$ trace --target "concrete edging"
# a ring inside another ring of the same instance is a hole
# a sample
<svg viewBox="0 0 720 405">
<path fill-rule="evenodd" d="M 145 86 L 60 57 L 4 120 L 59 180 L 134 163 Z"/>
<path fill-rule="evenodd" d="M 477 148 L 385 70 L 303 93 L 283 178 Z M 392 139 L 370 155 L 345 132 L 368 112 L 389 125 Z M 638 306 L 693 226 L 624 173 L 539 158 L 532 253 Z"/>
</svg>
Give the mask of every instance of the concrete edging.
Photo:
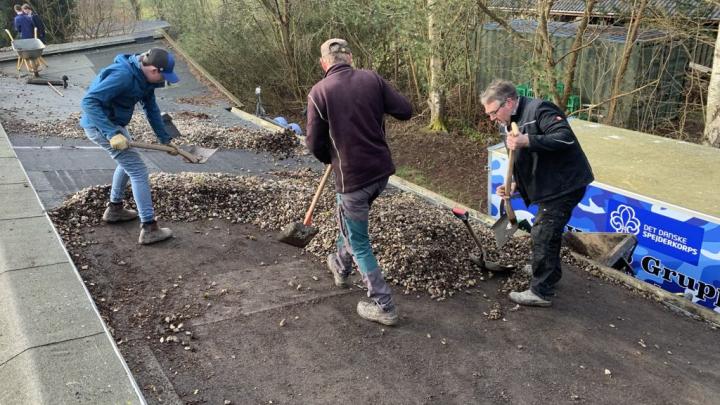
<svg viewBox="0 0 720 405">
<path fill-rule="evenodd" d="M 0 392 L 0 403 L 108 403 L 145 404 L 145 400 L 100 315 L 92 299 L 26 173 L 12 148 L 4 128 L 0 124 L 0 378 L 3 388 Z"/>
</svg>

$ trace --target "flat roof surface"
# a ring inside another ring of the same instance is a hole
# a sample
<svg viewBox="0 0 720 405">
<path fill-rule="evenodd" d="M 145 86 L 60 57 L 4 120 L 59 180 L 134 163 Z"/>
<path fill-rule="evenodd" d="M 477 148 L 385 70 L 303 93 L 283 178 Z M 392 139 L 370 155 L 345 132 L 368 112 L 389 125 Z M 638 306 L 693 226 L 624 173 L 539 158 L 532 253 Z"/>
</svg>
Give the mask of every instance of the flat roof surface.
<svg viewBox="0 0 720 405">
<path fill-rule="evenodd" d="M 205 220 L 194 222 L 166 222 L 178 237 L 151 247 L 137 246 L 137 222 L 90 229 L 94 243 L 88 246 L 89 267 L 80 272 L 116 330 L 116 340 L 149 403 L 339 403 L 351 398 L 358 403 L 560 403 L 580 400 L 590 403 L 648 402 L 707 403 L 717 396 L 719 352 L 704 349 L 715 346 L 718 334 L 711 326 L 673 313 L 657 303 L 576 269 L 565 273 L 552 309 L 516 308 L 499 289 L 503 276 L 489 277 L 476 288 L 437 303 L 424 292 L 404 294 L 401 287 L 392 286 L 400 311 L 400 324 L 393 329 L 359 319 L 354 306 L 368 293 L 357 286 L 344 290 L 335 288 L 323 262 L 275 240 L 275 232 L 261 231 L 251 225 Z M 34 137 L 15 132 L 9 137 L 47 209 L 59 204 L 66 195 L 87 186 L 110 183 L 115 164 L 103 150 L 93 149 L 90 141 Z M 11 96 L 0 98 L 0 121 L 19 116 L 33 121 L 66 119 L 69 113 L 79 111 L 79 101 L 92 77 L 120 51 L 146 50 L 150 43 L 48 57 L 48 74 L 68 74 L 72 83 L 61 98 L 45 86 L 30 86 L 15 77 L 13 61 L 0 66 L 10 76 L 0 77 L 0 90 Z M 321 165 L 304 157 L 282 160 L 244 150 L 221 150 L 205 165 L 188 165 L 164 153 L 142 152 L 151 171 L 174 172 L 196 170 L 263 175 L 271 170 Z M 158 93 L 161 108 L 171 111 L 190 110 L 212 114 L 217 122 L 243 123 L 219 105 L 204 106 L 181 104 L 179 97 L 204 94 L 208 89 L 188 75 L 184 62 L 177 64 L 184 83 Z M 189 309 L 198 313 L 182 321 L 192 336 L 190 350 L 147 337 L 168 324 L 163 318 Z M 500 307 L 502 319 L 490 320 L 488 314 Z"/>
<path fill-rule="evenodd" d="M 671 139 L 639 132 L 575 119 L 570 122 L 591 164 L 597 181 L 612 186 L 708 215 L 720 218 L 720 193 L 717 189 L 720 185 L 720 149 Z"/>
<path fill-rule="evenodd" d="M 596 182 L 637 194 L 720 219 L 720 193 L 716 191 L 720 183 L 720 149 L 577 119 L 571 119 L 570 123 L 592 167 Z M 500 144 L 490 148 L 495 151 L 505 155 L 505 148 Z"/>
</svg>

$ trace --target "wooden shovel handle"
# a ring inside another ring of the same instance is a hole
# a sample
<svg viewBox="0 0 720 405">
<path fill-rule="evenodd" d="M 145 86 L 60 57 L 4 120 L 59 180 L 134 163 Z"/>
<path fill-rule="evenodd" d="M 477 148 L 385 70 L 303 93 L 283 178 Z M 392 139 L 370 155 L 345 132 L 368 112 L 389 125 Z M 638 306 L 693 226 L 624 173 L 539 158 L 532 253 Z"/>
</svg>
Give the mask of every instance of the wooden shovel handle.
<svg viewBox="0 0 720 405">
<path fill-rule="evenodd" d="M 318 201 L 324 187 L 332 171 L 332 165 L 328 164 L 322 177 L 315 194 L 307 211 L 303 223 L 304 225 L 308 226 L 312 224 L 312 216 L 316 205 Z"/>
<path fill-rule="evenodd" d="M 191 163 L 196 163 L 200 160 L 195 156 L 190 153 L 179 148 L 174 148 L 176 147 L 160 144 L 153 144 L 133 141 L 129 143 L 131 147 L 136 147 L 146 149 L 162 151 L 170 153 L 176 152 Z"/>
<path fill-rule="evenodd" d="M 505 181 L 505 210 L 508 218 L 511 223 L 516 223 L 516 216 L 510 202 L 510 197 L 512 181 L 514 161 L 514 157 L 513 150 L 508 149 L 508 163 L 506 176 Z M 515 122 L 511 122 L 511 130 L 508 134 L 508 136 L 516 136 L 520 133 L 519 128 Z"/>
</svg>

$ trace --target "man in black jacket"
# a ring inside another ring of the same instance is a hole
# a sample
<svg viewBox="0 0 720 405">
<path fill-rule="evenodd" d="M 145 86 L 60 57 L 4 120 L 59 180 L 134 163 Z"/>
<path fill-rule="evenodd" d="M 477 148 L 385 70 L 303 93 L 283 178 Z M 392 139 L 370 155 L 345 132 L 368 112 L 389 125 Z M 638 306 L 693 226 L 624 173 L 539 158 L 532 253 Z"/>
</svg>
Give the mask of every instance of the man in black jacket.
<svg viewBox="0 0 720 405">
<path fill-rule="evenodd" d="M 512 191 L 500 185 L 495 192 L 502 198 L 508 193 L 519 192 L 526 205 L 537 204 L 538 210 L 532 229 L 532 277 L 530 289 L 522 292 L 510 292 L 510 299 L 517 304 L 536 306 L 550 306 L 555 287 L 562 275 L 560 253 L 562 233 L 570 218 L 573 210 L 583 197 L 587 186 L 594 178 L 590 165 L 562 111 L 549 101 L 518 96 L 514 84 L 508 81 L 496 80 L 482 93 L 481 102 L 491 120 L 498 123 L 508 149 L 513 150 L 514 160 Z M 510 134 L 510 122 L 517 123 L 521 134 Z"/>
<path fill-rule="evenodd" d="M 353 259 L 358 267 L 368 291 L 368 295 L 374 302 L 358 302 L 357 311 L 362 318 L 388 325 L 395 325 L 398 319 L 397 310 L 389 287 L 383 278 L 379 265 L 373 253 L 368 234 L 369 210 L 374 200 L 382 193 L 395 169 L 385 137 L 384 114 L 389 114 L 398 119 L 406 120 L 411 117 L 412 109 L 410 103 L 375 72 L 367 70 L 356 70 L 351 66 L 352 56 L 348 43 L 344 40 L 335 38 L 322 43 L 320 63 L 326 76 L 312 88 L 308 97 L 308 104 L 306 144 L 315 157 L 323 163 L 332 165 L 335 176 L 335 186 L 337 194 L 337 218 L 340 231 L 337 242 L 337 253 L 328 255 L 327 264 L 333 274 L 336 287 L 349 287 L 348 279 Z"/>
</svg>

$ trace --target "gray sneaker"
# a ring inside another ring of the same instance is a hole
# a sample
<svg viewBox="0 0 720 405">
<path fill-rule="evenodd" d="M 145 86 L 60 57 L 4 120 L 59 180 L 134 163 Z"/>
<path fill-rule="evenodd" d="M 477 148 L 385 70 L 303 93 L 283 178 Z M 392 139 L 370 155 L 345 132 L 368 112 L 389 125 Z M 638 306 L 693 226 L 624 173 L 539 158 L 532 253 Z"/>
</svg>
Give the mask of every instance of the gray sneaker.
<svg viewBox="0 0 720 405">
<path fill-rule="evenodd" d="M 390 326 L 396 325 L 398 321 L 398 313 L 397 308 L 394 308 L 390 311 L 384 311 L 380 306 L 375 303 L 370 302 L 360 301 L 357 306 L 357 314 L 364 319 Z"/>
<path fill-rule="evenodd" d="M 518 304 L 526 306 L 548 307 L 552 305 L 552 302 L 541 297 L 537 295 L 529 289 L 522 292 L 518 292 L 512 291 L 509 295 L 510 300 Z"/>
<path fill-rule="evenodd" d="M 104 222 L 111 223 L 125 222 L 128 221 L 133 220 L 138 217 L 137 211 L 129 209 L 124 208 L 123 203 L 109 203 L 104 213 L 102 218 Z"/>
<path fill-rule="evenodd" d="M 349 276 L 342 274 L 336 260 L 337 256 L 336 254 L 329 254 L 327 257 L 327 265 L 329 269 L 333 275 L 334 279 L 334 283 L 337 287 L 344 288 L 349 288 L 350 284 L 349 280 Z"/>
<path fill-rule="evenodd" d="M 160 228 L 156 221 L 149 224 L 142 224 L 138 243 L 145 245 L 156 243 L 170 238 L 174 235 L 169 228 Z"/>
</svg>

